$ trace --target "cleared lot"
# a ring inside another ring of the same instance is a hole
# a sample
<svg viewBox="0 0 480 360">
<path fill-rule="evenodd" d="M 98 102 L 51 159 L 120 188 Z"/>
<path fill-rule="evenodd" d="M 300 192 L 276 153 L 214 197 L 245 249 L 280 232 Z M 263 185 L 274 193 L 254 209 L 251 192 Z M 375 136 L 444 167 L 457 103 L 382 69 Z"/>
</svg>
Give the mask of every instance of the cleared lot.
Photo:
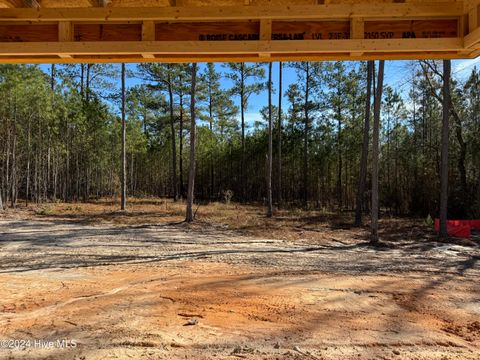
<svg viewBox="0 0 480 360">
<path fill-rule="evenodd" d="M 332 229 L 322 242 L 310 239 L 278 240 L 246 236 L 226 228 L 210 226 L 188 227 L 183 224 L 121 224 L 84 222 L 52 217 L 23 220 L 12 218 L 0 219 L 0 279 L 2 286 L 0 301 L 0 339 L 75 340 L 76 348 L 31 348 L 0 350 L 0 358 L 45 359 L 103 359 L 107 358 L 196 359 L 316 359 L 478 359 L 480 346 L 480 252 L 479 247 L 397 239 L 381 249 L 373 249 L 365 245 L 353 229 Z"/>
</svg>

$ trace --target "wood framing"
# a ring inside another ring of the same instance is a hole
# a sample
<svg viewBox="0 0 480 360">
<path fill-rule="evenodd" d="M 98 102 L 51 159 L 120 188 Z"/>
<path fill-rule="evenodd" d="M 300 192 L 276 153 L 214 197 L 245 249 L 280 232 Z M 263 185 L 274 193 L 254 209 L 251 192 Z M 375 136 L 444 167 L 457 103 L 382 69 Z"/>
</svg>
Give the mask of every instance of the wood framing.
<svg viewBox="0 0 480 360">
<path fill-rule="evenodd" d="M 156 61 L 180 62 L 201 61 L 249 61 L 361 59 L 474 58 L 480 50 L 479 0 L 456 1 L 452 0 L 422 1 L 418 0 L 330 0 L 326 1 L 310 0 L 123 0 L 35 0 L 0 0 L 0 63 L 129 62 Z"/>
</svg>

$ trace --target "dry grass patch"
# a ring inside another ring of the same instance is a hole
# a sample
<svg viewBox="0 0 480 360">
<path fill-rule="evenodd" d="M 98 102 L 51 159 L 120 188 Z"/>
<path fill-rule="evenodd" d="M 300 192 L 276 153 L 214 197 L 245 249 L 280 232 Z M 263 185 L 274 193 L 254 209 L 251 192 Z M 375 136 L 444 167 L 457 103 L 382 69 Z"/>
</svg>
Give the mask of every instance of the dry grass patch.
<svg viewBox="0 0 480 360">
<path fill-rule="evenodd" d="M 343 243 L 368 240 L 369 232 L 368 224 L 361 228 L 353 228 L 353 212 L 332 212 L 325 210 L 305 210 L 297 208 L 276 210 L 273 218 L 266 218 L 265 207 L 260 204 L 247 204 L 212 202 L 207 204 L 195 205 L 197 223 L 181 225 L 193 229 L 213 227 L 234 231 L 249 236 L 290 240 L 302 239 L 318 242 L 331 241 Z M 91 224 L 98 223 L 112 223 L 122 225 L 131 225 L 171 223 L 182 223 L 185 212 L 185 203 L 181 201 L 174 202 L 170 199 L 158 198 L 129 198 L 126 212 L 119 211 L 119 198 L 104 198 L 86 203 L 57 203 L 21 205 L 16 209 L 5 212 L 1 216 L 8 218 L 33 219 L 39 217 L 51 220 L 66 220 Z M 432 229 L 424 224 L 422 220 L 383 218 L 381 222 L 381 234 L 386 240 L 396 241 L 397 239 L 408 240 L 431 238 L 435 235 Z"/>
</svg>

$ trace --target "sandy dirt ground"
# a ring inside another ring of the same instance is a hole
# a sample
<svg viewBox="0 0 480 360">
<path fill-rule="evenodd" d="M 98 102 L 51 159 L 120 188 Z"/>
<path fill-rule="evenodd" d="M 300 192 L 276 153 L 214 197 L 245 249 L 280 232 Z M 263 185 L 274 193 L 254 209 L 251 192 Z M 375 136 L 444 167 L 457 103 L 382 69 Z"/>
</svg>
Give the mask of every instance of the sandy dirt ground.
<svg viewBox="0 0 480 360">
<path fill-rule="evenodd" d="M 448 359 L 480 360 L 480 247 L 472 243 L 468 245 L 441 243 L 408 235 L 392 237 L 382 249 L 366 246 L 362 230 L 326 226 L 321 240 L 308 238 L 284 239 L 251 236 L 224 226 L 190 226 L 174 223 L 134 223 L 95 222 L 49 216 L 21 216 L 0 217 L 0 339 L 22 340 L 23 344 L 1 343 L 0 359 L 348 359 Z M 56 340 L 67 340 L 71 346 L 64 346 Z"/>
</svg>

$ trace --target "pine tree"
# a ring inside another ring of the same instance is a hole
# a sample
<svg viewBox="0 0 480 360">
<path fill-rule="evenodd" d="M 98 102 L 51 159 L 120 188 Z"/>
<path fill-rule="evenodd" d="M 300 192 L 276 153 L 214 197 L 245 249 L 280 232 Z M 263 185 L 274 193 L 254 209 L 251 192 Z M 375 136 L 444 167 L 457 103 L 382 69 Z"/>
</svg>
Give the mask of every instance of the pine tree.
<svg viewBox="0 0 480 360">
<path fill-rule="evenodd" d="M 241 159 L 240 176 L 242 187 L 242 199 L 245 200 L 246 193 L 245 186 L 246 181 L 245 174 L 245 153 L 246 155 L 245 130 L 245 113 L 248 108 L 248 102 L 251 95 L 260 93 L 264 86 L 263 80 L 265 72 L 261 64 L 256 63 L 251 65 L 244 63 L 230 63 L 226 66 L 229 70 L 225 76 L 233 82 L 233 86 L 231 89 L 231 94 L 239 96 L 240 103 L 241 123 L 241 142 L 242 146 Z"/>
<path fill-rule="evenodd" d="M 440 206 L 440 228 L 439 237 L 443 239 L 448 238 L 447 225 L 448 195 L 448 175 L 449 141 L 449 122 L 451 98 L 450 87 L 451 65 L 451 60 L 443 60 L 443 88 L 442 92 L 443 96 L 442 109 L 443 116 L 442 117 L 441 153 L 441 169 L 440 173 L 441 177 Z"/>
<path fill-rule="evenodd" d="M 364 197 L 366 178 L 367 174 L 368 154 L 370 131 L 371 93 L 373 74 L 373 60 L 369 60 L 367 64 L 367 82 L 366 86 L 365 109 L 364 121 L 363 136 L 361 159 L 356 203 L 355 220 L 355 226 L 362 226 L 362 216 Z"/>
<path fill-rule="evenodd" d="M 281 207 L 283 199 L 282 194 L 282 132 L 283 123 L 282 114 L 282 99 L 283 95 L 282 91 L 283 79 L 283 63 L 279 61 L 279 80 L 278 103 L 278 114 L 277 133 L 278 131 L 277 140 L 277 190 L 278 206 Z"/>
<path fill-rule="evenodd" d="M 195 183 L 195 172 L 196 150 L 196 104 L 195 106 L 196 88 L 197 63 L 193 63 L 191 73 L 191 89 L 190 112 L 190 156 L 189 169 L 188 188 L 187 197 L 186 222 L 192 222 L 194 219 L 193 207 Z"/>
<path fill-rule="evenodd" d="M 273 134 L 272 111 L 272 62 L 269 62 L 268 65 L 268 154 L 267 177 L 267 203 L 268 201 L 267 217 L 273 217 L 273 208 L 272 185 L 272 180 L 273 158 Z"/>
<path fill-rule="evenodd" d="M 372 232 L 371 237 L 371 243 L 376 245 L 379 241 L 378 228 L 379 204 L 379 178 L 378 174 L 379 158 L 379 138 L 380 124 L 381 108 L 383 87 L 384 69 L 384 60 L 380 60 L 377 79 L 378 84 L 377 84 L 374 102 L 374 122 L 373 127 L 372 150 L 372 203 L 371 228 Z"/>
<path fill-rule="evenodd" d="M 121 135 L 122 133 L 121 146 L 121 210 L 124 211 L 126 210 L 126 187 L 127 189 L 126 180 L 127 179 L 126 172 L 126 91 L 125 82 L 126 78 L 125 71 L 125 65 L 126 64 L 122 63 L 121 68 L 121 79 L 122 87 L 121 85 L 122 99 L 121 111 L 122 121 L 122 128 Z"/>
</svg>

